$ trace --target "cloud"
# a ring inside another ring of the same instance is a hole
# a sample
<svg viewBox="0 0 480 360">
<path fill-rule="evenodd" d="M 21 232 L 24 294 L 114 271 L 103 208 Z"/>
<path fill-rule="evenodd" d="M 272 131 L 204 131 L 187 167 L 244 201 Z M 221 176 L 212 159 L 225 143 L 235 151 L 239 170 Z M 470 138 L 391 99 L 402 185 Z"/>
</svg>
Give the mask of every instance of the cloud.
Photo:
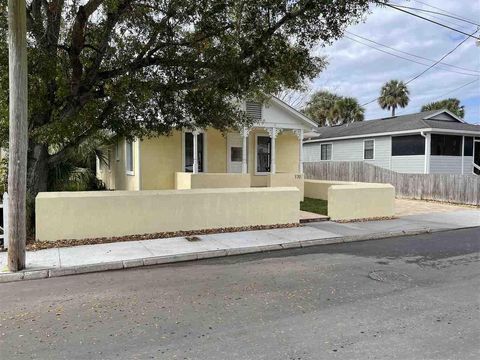
<svg viewBox="0 0 480 360">
<path fill-rule="evenodd" d="M 391 79 L 409 80 L 428 67 L 394 57 L 353 41 L 344 37 L 329 46 L 315 48 L 315 54 L 327 56 L 329 65 L 311 85 L 316 89 L 329 89 L 342 95 L 356 97 L 362 103 L 375 99 L 378 95 L 381 87 L 385 82 Z M 439 59 L 463 40 L 465 36 L 415 17 L 390 8 L 372 7 L 372 13 L 366 17 L 365 22 L 349 27 L 348 31 L 394 48 L 435 60 Z M 398 114 L 418 112 L 423 104 L 447 97 L 458 97 L 466 109 L 466 120 L 473 123 L 480 122 L 480 80 L 456 91 L 449 92 L 475 79 L 475 77 L 446 71 L 450 70 L 467 73 L 467 71 L 442 65 L 433 68 L 408 85 L 410 90 L 410 104 L 404 109 L 399 109 Z M 474 39 L 469 39 L 442 62 L 480 72 L 480 47 L 476 46 Z M 424 0 L 421 1 L 470 19 L 480 19 L 480 2 L 467 0 L 456 1 Z M 472 34 L 476 26 L 453 19 L 439 16 L 431 19 Z M 388 112 L 379 108 L 376 101 L 366 107 L 366 119 L 388 116 Z M 396 0 L 397 4 L 421 8 L 426 10 L 439 11 L 414 0 L 410 1 Z M 430 65 L 432 62 L 415 58 L 411 59 Z M 368 43 L 347 33 L 349 37 Z M 377 48 L 381 46 L 369 43 Z"/>
</svg>

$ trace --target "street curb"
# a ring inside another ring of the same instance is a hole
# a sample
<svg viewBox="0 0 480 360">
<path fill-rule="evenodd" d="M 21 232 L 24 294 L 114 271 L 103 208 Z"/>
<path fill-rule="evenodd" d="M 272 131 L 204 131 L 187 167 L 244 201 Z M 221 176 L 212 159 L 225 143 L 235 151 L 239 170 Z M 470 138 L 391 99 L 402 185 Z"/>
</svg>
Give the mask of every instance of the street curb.
<svg viewBox="0 0 480 360">
<path fill-rule="evenodd" d="M 0 283 L 14 282 L 24 280 L 34 280 L 89 273 L 142 267 L 147 266 L 167 264 L 213 258 L 224 257 L 281 250 L 310 247 L 315 246 L 383 239 L 393 237 L 410 236 L 438 232 L 458 230 L 472 228 L 472 226 L 467 227 L 444 229 L 433 229 L 427 228 L 415 230 L 403 231 L 382 232 L 373 234 L 349 236 L 320 239 L 315 239 L 251 247 L 211 250 L 201 252 L 169 255 L 102 263 L 68 267 L 33 270 L 29 270 L 13 273 L 0 273 Z"/>
</svg>

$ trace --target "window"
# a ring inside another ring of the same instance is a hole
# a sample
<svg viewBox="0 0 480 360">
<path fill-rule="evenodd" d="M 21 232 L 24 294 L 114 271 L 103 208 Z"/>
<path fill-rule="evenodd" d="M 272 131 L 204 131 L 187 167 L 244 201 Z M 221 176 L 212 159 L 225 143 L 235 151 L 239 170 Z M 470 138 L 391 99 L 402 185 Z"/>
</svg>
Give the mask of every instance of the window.
<svg viewBox="0 0 480 360">
<path fill-rule="evenodd" d="M 120 160 L 120 148 L 118 140 L 115 145 L 115 160 L 118 161 Z"/>
<path fill-rule="evenodd" d="M 464 140 L 464 156 L 473 156 L 473 137 L 465 137 Z"/>
<path fill-rule="evenodd" d="M 449 135 L 433 134 L 431 136 L 431 155 L 450 156 L 461 156 L 462 146 L 462 136 Z"/>
<path fill-rule="evenodd" d="M 392 156 L 402 156 L 421 155 L 425 155 L 425 138 L 421 135 L 408 135 L 406 136 L 396 136 L 392 137 Z"/>
<path fill-rule="evenodd" d="M 193 134 L 190 132 L 185 132 L 185 167 L 184 172 L 193 172 Z M 204 172 L 203 166 L 204 161 L 204 134 L 200 132 L 197 136 L 197 154 L 198 168 L 198 172 Z"/>
<path fill-rule="evenodd" d="M 364 140 L 364 160 L 370 160 L 374 159 L 374 140 Z"/>
<path fill-rule="evenodd" d="M 271 164 L 271 138 L 267 136 L 257 136 L 257 162 L 256 169 L 257 173 L 266 173 L 270 172 Z"/>
<path fill-rule="evenodd" d="M 125 164 L 126 172 L 129 176 L 134 174 L 134 168 L 133 149 L 133 142 L 130 141 L 126 141 L 125 145 L 126 149 L 125 154 Z"/>
<path fill-rule="evenodd" d="M 331 160 L 332 156 L 332 144 L 321 144 L 321 160 Z"/>
<path fill-rule="evenodd" d="M 243 157 L 242 155 L 243 151 L 242 147 L 233 147 L 233 146 L 229 149 L 231 149 L 230 160 L 232 162 L 242 162 Z"/>
</svg>

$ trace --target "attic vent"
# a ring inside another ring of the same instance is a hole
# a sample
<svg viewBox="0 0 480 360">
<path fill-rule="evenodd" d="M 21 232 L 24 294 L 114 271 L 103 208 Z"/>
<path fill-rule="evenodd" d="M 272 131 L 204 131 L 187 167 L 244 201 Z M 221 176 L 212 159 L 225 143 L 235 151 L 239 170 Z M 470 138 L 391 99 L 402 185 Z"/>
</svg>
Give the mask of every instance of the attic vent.
<svg viewBox="0 0 480 360">
<path fill-rule="evenodd" d="M 262 119 L 262 104 L 257 102 L 247 101 L 246 104 L 246 109 L 247 115 L 254 119 L 256 121 L 261 121 Z"/>
</svg>

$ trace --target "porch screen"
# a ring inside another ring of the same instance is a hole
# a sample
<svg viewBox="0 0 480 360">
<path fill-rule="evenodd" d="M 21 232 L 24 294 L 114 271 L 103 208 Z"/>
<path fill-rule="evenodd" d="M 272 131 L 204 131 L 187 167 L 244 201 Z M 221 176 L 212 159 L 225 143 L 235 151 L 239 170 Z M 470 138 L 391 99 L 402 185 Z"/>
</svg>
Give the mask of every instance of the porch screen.
<svg viewBox="0 0 480 360">
<path fill-rule="evenodd" d="M 257 172 L 262 173 L 270 172 L 271 158 L 271 138 L 266 136 L 259 136 L 257 139 Z"/>
<path fill-rule="evenodd" d="M 186 131 L 185 136 L 185 172 L 193 172 L 193 134 Z M 197 148 L 198 170 L 199 172 L 203 172 L 203 168 L 204 140 L 203 133 L 197 134 Z"/>
</svg>

